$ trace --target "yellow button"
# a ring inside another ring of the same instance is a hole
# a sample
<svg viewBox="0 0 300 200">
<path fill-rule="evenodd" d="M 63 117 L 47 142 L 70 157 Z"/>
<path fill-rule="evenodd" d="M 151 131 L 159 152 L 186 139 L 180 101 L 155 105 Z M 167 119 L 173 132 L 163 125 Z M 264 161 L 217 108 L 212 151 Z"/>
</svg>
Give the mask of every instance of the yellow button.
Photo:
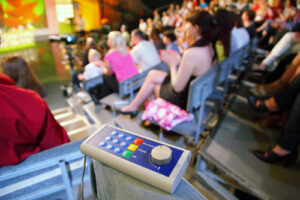
<svg viewBox="0 0 300 200">
<path fill-rule="evenodd" d="M 130 144 L 127 149 L 134 152 L 138 147 L 138 146 L 134 144 Z"/>
</svg>

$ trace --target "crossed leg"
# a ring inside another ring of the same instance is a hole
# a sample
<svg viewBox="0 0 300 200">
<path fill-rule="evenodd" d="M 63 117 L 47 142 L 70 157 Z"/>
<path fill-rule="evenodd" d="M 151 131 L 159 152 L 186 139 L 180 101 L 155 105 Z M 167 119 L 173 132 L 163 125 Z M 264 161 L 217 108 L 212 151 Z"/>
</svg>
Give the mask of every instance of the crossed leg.
<svg viewBox="0 0 300 200">
<path fill-rule="evenodd" d="M 130 104 L 122 109 L 123 112 L 129 112 L 138 110 L 138 107 L 149 97 L 153 94 L 154 94 L 156 98 L 158 98 L 161 85 L 167 75 L 167 73 L 159 70 L 153 70 L 151 71 L 150 71 L 146 78 L 144 83 L 139 91 L 137 95 Z"/>
</svg>

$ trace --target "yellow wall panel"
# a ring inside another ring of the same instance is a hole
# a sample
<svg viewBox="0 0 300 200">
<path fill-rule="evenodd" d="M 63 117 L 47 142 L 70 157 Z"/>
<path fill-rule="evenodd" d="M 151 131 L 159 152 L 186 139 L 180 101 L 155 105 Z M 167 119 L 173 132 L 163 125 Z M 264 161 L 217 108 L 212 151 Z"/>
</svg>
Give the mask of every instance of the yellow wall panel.
<svg viewBox="0 0 300 200">
<path fill-rule="evenodd" d="M 100 13 L 99 4 L 98 6 L 99 1 L 95 0 L 75 0 L 74 2 L 78 3 L 78 11 L 83 19 L 84 19 L 84 24 L 86 32 L 87 31 L 89 31 L 93 29 L 101 27 L 100 26 Z M 75 12 L 77 12 L 76 10 Z"/>
</svg>

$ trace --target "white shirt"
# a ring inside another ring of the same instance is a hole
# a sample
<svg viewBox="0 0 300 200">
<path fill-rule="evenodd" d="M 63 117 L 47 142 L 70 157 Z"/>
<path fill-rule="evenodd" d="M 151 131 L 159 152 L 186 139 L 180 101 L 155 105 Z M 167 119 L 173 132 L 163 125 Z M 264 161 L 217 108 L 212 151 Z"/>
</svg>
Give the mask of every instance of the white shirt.
<svg viewBox="0 0 300 200">
<path fill-rule="evenodd" d="M 84 74 L 83 72 L 84 78 L 85 80 L 89 80 L 98 76 L 102 75 L 103 73 L 103 72 L 102 68 L 98 67 L 94 62 L 92 62 L 87 65 L 85 67 Z"/>
<path fill-rule="evenodd" d="M 293 53 L 298 53 L 300 50 L 300 41 L 295 39 L 295 33 L 293 32 L 289 32 L 285 34 L 273 48 L 268 56 L 264 59 L 262 63 L 267 66 L 270 66 L 275 60 L 284 55 L 287 55 Z"/>
<path fill-rule="evenodd" d="M 233 27 L 232 31 L 231 32 L 230 49 L 230 54 L 231 54 L 250 42 L 250 38 L 249 34 L 245 28 L 239 28 Z"/>
<path fill-rule="evenodd" d="M 139 24 L 139 28 L 142 32 L 146 32 L 147 28 L 147 26 L 146 22 L 143 22 Z"/>
<path fill-rule="evenodd" d="M 149 68 L 159 64 L 160 62 L 160 58 L 158 53 L 153 43 L 153 42 L 142 40 L 137 45 L 133 47 L 130 53 L 133 59 L 135 64 L 140 66 L 142 70 L 143 71 L 148 69 Z"/>
</svg>

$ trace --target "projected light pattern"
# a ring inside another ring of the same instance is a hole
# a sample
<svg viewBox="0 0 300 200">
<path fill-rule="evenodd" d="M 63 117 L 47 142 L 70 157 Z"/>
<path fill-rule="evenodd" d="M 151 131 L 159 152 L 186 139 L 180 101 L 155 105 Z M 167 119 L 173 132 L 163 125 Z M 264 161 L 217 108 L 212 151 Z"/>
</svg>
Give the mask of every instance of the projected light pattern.
<svg viewBox="0 0 300 200">
<path fill-rule="evenodd" d="M 6 29 L 22 27 L 29 28 L 42 28 L 47 27 L 45 12 L 45 9 L 44 0 L 1 0 L 0 3 L 0 28 L 4 28 Z"/>
</svg>

